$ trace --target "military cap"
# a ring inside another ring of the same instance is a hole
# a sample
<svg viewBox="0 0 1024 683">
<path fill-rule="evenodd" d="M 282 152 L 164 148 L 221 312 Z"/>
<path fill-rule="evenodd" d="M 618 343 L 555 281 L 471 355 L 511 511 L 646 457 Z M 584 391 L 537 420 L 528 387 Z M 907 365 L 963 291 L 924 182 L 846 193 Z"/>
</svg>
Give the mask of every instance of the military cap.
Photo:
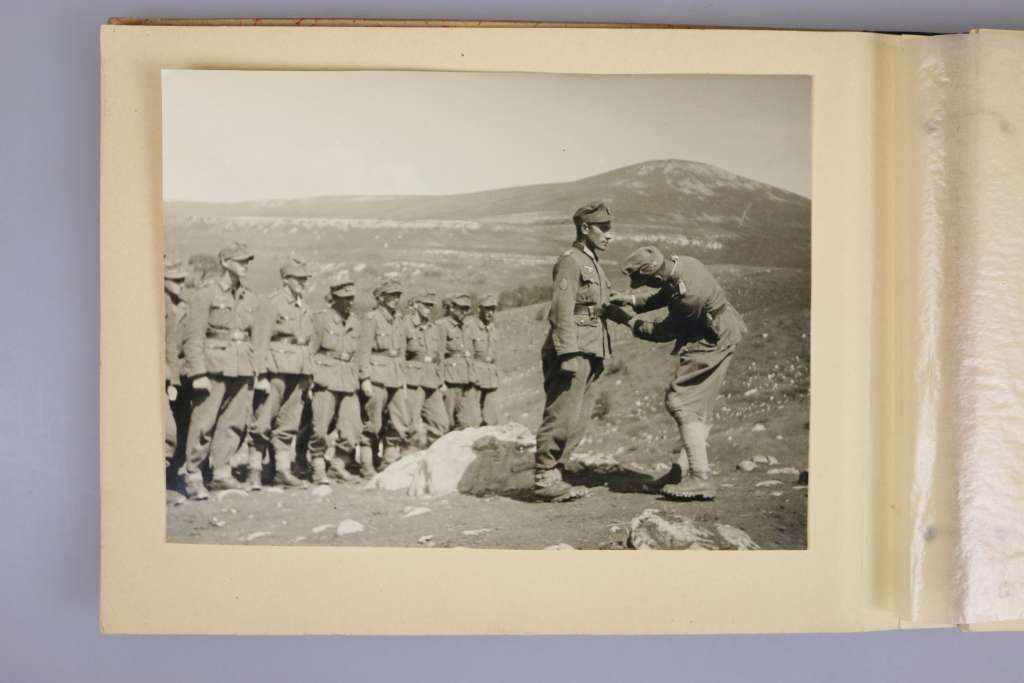
<svg viewBox="0 0 1024 683">
<path fill-rule="evenodd" d="M 468 309 L 471 308 L 471 299 L 468 294 L 460 293 L 449 296 L 449 300 L 453 306 L 455 306 Z"/>
<path fill-rule="evenodd" d="M 643 246 L 632 252 L 627 258 L 625 264 L 622 269 L 623 273 L 632 278 L 635 275 L 651 275 L 657 273 L 665 263 L 665 259 L 663 255 L 657 248 L 650 246 Z"/>
<path fill-rule="evenodd" d="M 435 291 L 429 290 L 419 294 L 414 298 L 414 302 L 424 304 L 432 307 L 437 305 L 440 301 L 438 295 Z"/>
<path fill-rule="evenodd" d="M 280 268 L 280 277 L 307 278 L 312 277 L 313 274 L 312 269 L 306 261 L 292 255 Z"/>
<path fill-rule="evenodd" d="M 479 303 L 479 307 L 484 308 L 498 308 L 498 298 L 493 294 L 486 294 L 480 299 Z"/>
<path fill-rule="evenodd" d="M 398 281 L 393 279 L 389 279 L 384 281 L 375 289 L 373 293 L 376 298 L 384 294 L 400 294 L 404 291 Z"/>
<path fill-rule="evenodd" d="M 588 204 L 576 210 L 573 216 L 573 222 L 578 227 L 584 223 L 590 224 L 601 223 L 610 223 L 612 219 L 612 215 L 610 209 L 606 206 L 604 202 L 597 201 Z"/>
<path fill-rule="evenodd" d="M 347 270 L 340 270 L 333 274 L 329 279 L 327 284 L 330 296 L 337 298 L 351 298 L 355 296 L 355 291 L 353 279 Z"/>
<path fill-rule="evenodd" d="M 219 260 L 247 261 L 254 259 L 254 253 L 245 243 L 239 242 L 235 242 L 220 251 L 218 255 Z"/>
<path fill-rule="evenodd" d="M 164 279 L 169 280 L 186 280 L 188 273 L 181 261 L 169 261 L 165 258 L 164 267 Z"/>
</svg>

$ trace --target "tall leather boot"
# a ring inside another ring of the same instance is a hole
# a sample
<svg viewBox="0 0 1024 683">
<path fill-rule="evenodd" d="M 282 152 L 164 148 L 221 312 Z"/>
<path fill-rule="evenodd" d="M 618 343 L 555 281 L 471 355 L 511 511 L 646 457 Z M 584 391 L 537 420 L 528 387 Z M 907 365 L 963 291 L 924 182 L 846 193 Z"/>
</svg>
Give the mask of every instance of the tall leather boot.
<svg viewBox="0 0 1024 683">
<path fill-rule="evenodd" d="M 248 462 L 248 473 L 246 482 L 247 488 L 251 491 L 258 491 L 262 490 L 262 466 L 263 454 L 258 448 L 250 446 Z"/>
<path fill-rule="evenodd" d="M 180 475 L 186 495 L 191 500 L 205 500 L 209 498 L 209 494 L 204 484 L 201 469 L 193 472 L 183 468 Z"/>
<path fill-rule="evenodd" d="M 324 457 L 315 457 L 312 461 L 312 483 L 315 485 L 330 485 L 330 481 L 327 476 L 327 471 L 326 462 Z"/>
<path fill-rule="evenodd" d="M 377 475 L 377 471 L 373 461 L 375 456 L 374 452 L 373 443 L 369 444 L 361 444 L 358 449 L 357 455 L 360 465 L 360 473 L 363 478 L 370 479 Z"/>
<path fill-rule="evenodd" d="M 305 482 L 295 476 L 291 471 L 292 457 L 292 453 L 286 450 L 283 450 L 276 453 L 274 484 L 285 487 L 297 487 L 302 488 L 306 486 Z"/>
</svg>

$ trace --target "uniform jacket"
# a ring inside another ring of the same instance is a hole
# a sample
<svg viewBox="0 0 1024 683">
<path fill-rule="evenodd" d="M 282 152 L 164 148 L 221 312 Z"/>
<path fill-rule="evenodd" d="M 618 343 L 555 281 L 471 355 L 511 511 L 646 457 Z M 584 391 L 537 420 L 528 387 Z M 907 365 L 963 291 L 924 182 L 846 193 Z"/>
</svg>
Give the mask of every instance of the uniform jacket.
<svg viewBox="0 0 1024 683">
<path fill-rule="evenodd" d="M 360 354 L 368 361 L 368 373 L 365 378 L 369 378 L 373 383 L 390 388 L 402 387 L 405 381 L 402 366 L 406 355 L 405 338 L 405 326 L 401 317 L 392 314 L 382 307 L 377 307 L 367 313 L 363 323 L 360 341 Z"/>
<path fill-rule="evenodd" d="M 748 330 L 738 312 L 729 304 L 724 291 L 707 268 L 697 258 L 685 257 L 672 257 L 674 268 L 665 285 L 648 295 L 637 295 L 634 310 L 641 313 L 667 307 L 668 316 L 657 322 L 634 320 L 631 326 L 635 337 L 657 342 L 675 341 L 674 353 L 730 351 Z"/>
<path fill-rule="evenodd" d="M 354 393 L 359 390 L 359 382 L 369 376 L 368 357 L 360 356 L 360 341 L 362 326 L 362 321 L 352 312 L 345 318 L 332 308 L 316 312 L 313 318 L 313 334 L 310 347 L 312 355 L 311 362 L 314 383 L 332 391 Z"/>
<path fill-rule="evenodd" d="M 313 331 L 311 311 L 303 300 L 296 300 L 289 290 L 282 287 L 264 298 L 257 311 L 254 327 L 254 344 L 257 374 L 271 373 L 301 375 L 310 374 L 310 343 Z"/>
<path fill-rule="evenodd" d="M 496 389 L 499 384 L 499 374 L 496 363 L 498 338 L 495 323 L 485 324 L 479 317 L 470 319 L 466 322 L 467 332 L 471 339 L 474 359 L 475 383 L 482 389 Z"/>
<path fill-rule="evenodd" d="M 184 355 L 184 374 L 190 377 L 212 374 L 234 377 L 253 376 L 256 368 L 253 344 L 253 327 L 257 303 L 255 295 L 243 285 L 232 291 L 226 279 L 219 278 L 206 283 L 194 293 L 189 302 L 188 314 L 185 318 L 183 347 Z"/>
<path fill-rule="evenodd" d="M 473 354 L 472 340 L 466 328 L 467 319 L 460 323 L 450 316 L 439 319 L 436 324 L 441 332 L 444 348 L 444 380 L 447 384 L 460 385 L 472 384 L 475 380 L 475 375 L 472 358 Z"/>
<path fill-rule="evenodd" d="M 165 379 L 167 383 L 176 386 L 180 385 L 182 366 L 183 321 L 188 306 L 181 300 L 175 301 L 170 295 L 165 292 L 164 302 L 165 314 Z"/>
<path fill-rule="evenodd" d="M 610 283 L 596 256 L 590 253 L 581 242 L 577 242 L 559 257 L 553 269 L 553 291 L 549 317 L 550 330 L 544 345 L 544 350 L 561 356 L 581 354 L 602 358 L 611 356 L 611 344 L 606 321 L 599 316 L 601 308 L 609 299 Z"/>
<path fill-rule="evenodd" d="M 415 314 L 410 314 L 404 318 L 406 334 L 406 360 L 404 366 L 406 385 L 435 389 L 441 386 L 443 379 L 444 341 L 442 337 L 442 331 L 434 321 L 420 322 Z"/>
</svg>

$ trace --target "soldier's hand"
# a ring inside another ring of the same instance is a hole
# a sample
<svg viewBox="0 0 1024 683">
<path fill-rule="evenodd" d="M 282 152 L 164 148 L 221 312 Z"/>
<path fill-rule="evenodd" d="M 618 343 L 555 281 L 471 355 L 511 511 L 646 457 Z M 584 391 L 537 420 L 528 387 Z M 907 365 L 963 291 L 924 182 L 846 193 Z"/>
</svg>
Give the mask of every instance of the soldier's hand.
<svg viewBox="0 0 1024 683">
<path fill-rule="evenodd" d="M 366 379 L 361 382 L 361 390 L 364 395 L 368 397 L 372 394 L 372 388 L 373 386 L 371 380 Z"/>
<path fill-rule="evenodd" d="M 629 325 L 633 316 L 628 312 L 616 305 L 609 305 L 604 306 L 601 311 L 601 317 L 624 325 Z"/>
<path fill-rule="evenodd" d="M 211 389 L 211 384 L 209 378 L 205 376 L 201 376 L 193 379 L 192 385 L 194 390 L 209 392 Z"/>
<path fill-rule="evenodd" d="M 609 303 L 619 306 L 635 306 L 636 298 L 635 300 L 635 295 L 616 292 L 612 292 L 608 298 Z"/>
<path fill-rule="evenodd" d="M 260 377 L 255 384 L 255 391 L 263 393 L 269 393 L 270 389 L 270 384 L 269 380 L 265 377 Z"/>
<path fill-rule="evenodd" d="M 448 389 L 447 385 L 443 383 L 439 386 L 439 390 L 442 394 L 447 393 Z"/>
<path fill-rule="evenodd" d="M 168 384 L 166 388 L 166 394 L 170 402 L 176 401 L 178 393 L 177 389 L 174 385 Z"/>
<path fill-rule="evenodd" d="M 581 359 L 579 357 L 573 356 L 562 360 L 560 364 L 560 371 L 563 375 L 572 376 L 579 372 Z"/>
</svg>

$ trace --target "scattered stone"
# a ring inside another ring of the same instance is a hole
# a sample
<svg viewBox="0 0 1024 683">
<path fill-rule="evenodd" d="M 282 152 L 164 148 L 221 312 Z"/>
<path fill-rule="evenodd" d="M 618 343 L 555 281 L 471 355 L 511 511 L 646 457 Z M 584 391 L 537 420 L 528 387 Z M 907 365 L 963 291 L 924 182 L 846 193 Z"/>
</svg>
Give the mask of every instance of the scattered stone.
<svg viewBox="0 0 1024 683">
<path fill-rule="evenodd" d="M 339 523 L 334 534 L 339 537 L 364 531 L 365 527 L 360 523 L 354 520 L 346 519 Z"/>
<path fill-rule="evenodd" d="M 768 457 L 763 455 L 758 455 L 753 458 L 753 462 L 760 464 L 770 464 Z"/>
<path fill-rule="evenodd" d="M 776 440 L 783 440 L 784 438 L 784 436 L 780 434 L 775 436 Z"/>
<path fill-rule="evenodd" d="M 490 528 L 483 528 L 479 529 L 464 530 L 460 533 L 465 536 L 475 536 L 483 534 L 493 530 Z"/>
<path fill-rule="evenodd" d="M 320 484 L 310 489 L 310 495 L 317 498 L 322 498 L 331 495 L 332 491 L 331 487 L 324 484 Z"/>
<path fill-rule="evenodd" d="M 433 545 L 433 541 L 434 537 L 433 535 L 425 535 L 417 539 L 417 543 L 421 545 Z"/>
<path fill-rule="evenodd" d="M 779 464 L 779 462 L 777 458 L 773 456 L 767 456 L 768 458 L 768 464 L 771 466 L 775 466 Z"/>
<path fill-rule="evenodd" d="M 313 534 L 318 534 L 332 528 L 334 526 L 331 524 L 323 524 L 313 528 L 312 531 Z"/>
<path fill-rule="evenodd" d="M 181 505 L 187 501 L 187 497 L 178 492 L 173 490 L 166 490 L 166 504 L 174 506 Z"/>
<path fill-rule="evenodd" d="M 231 496 L 248 497 L 249 493 L 241 489 L 225 489 L 227 490 L 220 491 L 215 494 L 218 501 L 222 501 Z"/>
<path fill-rule="evenodd" d="M 800 472 L 797 483 L 800 485 L 809 485 L 809 474 L 807 470 L 804 470 Z"/>
<path fill-rule="evenodd" d="M 278 509 L 284 509 L 284 505 L 283 501 L 278 501 L 275 507 Z"/>
<path fill-rule="evenodd" d="M 777 486 L 782 485 L 782 482 L 778 480 L 763 480 L 754 485 L 757 487 L 766 487 Z"/>
<path fill-rule="evenodd" d="M 784 467 L 780 468 L 774 468 L 767 470 L 766 474 L 773 475 L 786 475 L 799 476 L 800 472 L 796 468 L 790 467 Z"/>
<path fill-rule="evenodd" d="M 574 546 L 564 543 L 557 543 L 559 544 L 549 546 L 544 548 L 543 550 L 554 551 L 575 550 Z"/>
<path fill-rule="evenodd" d="M 716 524 L 715 528 L 719 536 L 727 543 L 737 550 L 754 550 L 759 549 L 759 545 L 752 540 L 748 534 L 739 528 L 724 524 Z"/>
<path fill-rule="evenodd" d="M 271 532 L 265 531 L 258 531 L 250 534 L 244 539 L 247 541 L 252 541 L 259 538 L 271 535 Z"/>
<path fill-rule="evenodd" d="M 737 469 L 747 472 L 754 471 L 756 468 L 756 464 L 751 460 L 743 460 L 737 465 Z"/>
<path fill-rule="evenodd" d="M 290 541 L 294 544 L 300 543 L 301 542 L 307 540 L 307 536 L 299 536 Z"/>
<path fill-rule="evenodd" d="M 407 518 L 417 516 L 431 512 L 430 508 L 422 507 L 415 507 L 405 506 L 404 511 L 403 518 Z"/>
<path fill-rule="evenodd" d="M 689 517 L 681 517 L 673 521 L 661 517 L 657 510 L 648 509 L 631 521 L 626 541 L 627 547 L 638 549 L 728 549 L 751 550 L 759 547 L 743 530 L 729 525 L 717 524 L 712 528 L 702 526 Z"/>
<path fill-rule="evenodd" d="M 766 430 L 766 426 L 762 423 L 757 423 L 752 427 L 752 431 L 757 432 L 761 432 Z"/>
<path fill-rule="evenodd" d="M 770 496 L 771 495 L 775 497 L 779 497 L 783 495 L 783 493 L 779 491 L 774 491 L 776 492 L 771 492 Z"/>
<path fill-rule="evenodd" d="M 284 494 L 284 489 L 280 487 L 269 486 L 265 486 L 262 488 L 262 492 L 276 494 Z"/>
<path fill-rule="evenodd" d="M 228 508 L 227 510 L 230 514 L 235 515 L 237 515 L 238 512 L 237 509 L 233 508 Z"/>
<path fill-rule="evenodd" d="M 757 388 L 753 388 L 748 390 L 742 394 L 746 397 L 752 396 L 757 394 L 758 392 Z"/>
<path fill-rule="evenodd" d="M 282 526 L 286 526 L 288 525 L 288 521 L 286 520 L 281 520 L 281 524 Z"/>
<path fill-rule="evenodd" d="M 805 490 L 809 487 L 806 485 L 796 485 L 792 487 L 795 490 Z"/>
<path fill-rule="evenodd" d="M 220 528 L 225 526 L 226 522 L 215 517 L 210 519 L 210 523 L 212 526 Z"/>
</svg>

